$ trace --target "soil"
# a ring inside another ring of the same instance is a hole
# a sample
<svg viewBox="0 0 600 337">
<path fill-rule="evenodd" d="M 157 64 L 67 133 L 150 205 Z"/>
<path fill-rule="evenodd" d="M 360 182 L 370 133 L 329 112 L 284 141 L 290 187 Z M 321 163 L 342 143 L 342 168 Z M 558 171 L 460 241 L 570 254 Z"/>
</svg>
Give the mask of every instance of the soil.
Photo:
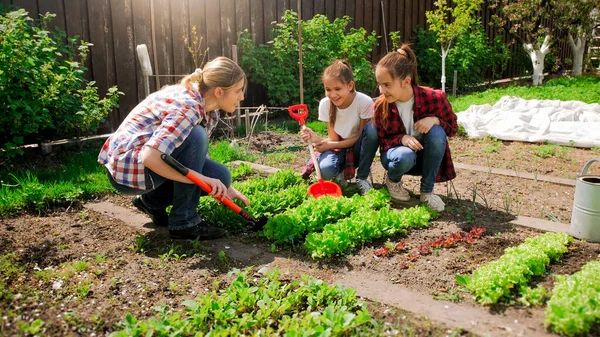
<svg viewBox="0 0 600 337">
<path fill-rule="evenodd" d="M 307 273 L 328 282 L 357 286 L 377 318 L 392 324 L 404 324 L 407 318 L 416 320 L 410 334 L 417 336 L 446 335 L 448 329 L 456 329 L 458 335 L 529 336 L 553 335 L 542 326 L 544 308 L 527 307 L 517 303 L 483 307 L 459 289 L 454 280 L 454 274 L 466 274 L 501 255 L 505 248 L 517 245 L 541 231 L 510 224 L 518 215 L 570 223 L 575 187 L 519 177 L 500 176 L 491 173 L 457 169 L 458 176 L 450 183 L 436 184 L 435 190 L 446 202 L 448 209 L 426 229 L 415 230 L 402 237 L 389 238 L 389 243 L 405 239 L 409 248 L 406 252 L 387 257 L 377 257 L 374 252 L 387 240 L 372 242 L 346 256 L 321 261 L 309 259 L 302 246 L 271 252 L 269 243 L 252 233 L 232 233 L 224 239 L 204 242 L 198 247 L 189 242 L 169 240 L 166 229 L 154 227 L 147 218 L 132 207 L 128 197 L 116 194 L 102 196 L 84 206 L 77 205 L 45 215 L 25 214 L 17 217 L 0 219 L 0 252 L 14 252 L 14 265 L 23 265 L 24 271 L 7 283 L 21 292 L 0 301 L 2 316 L 0 335 L 20 335 L 17 321 L 45 320 L 45 335 L 98 336 L 108 334 L 128 311 L 140 319 L 151 317 L 159 304 L 181 309 L 181 303 L 214 288 L 214 281 L 228 282 L 231 268 L 280 268 L 285 278 L 296 279 Z M 537 145 L 504 141 L 495 153 L 482 150 L 496 143 L 491 140 L 472 140 L 455 137 L 450 144 L 455 162 L 516 171 L 557 177 L 575 179 L 588 160 L 600 156 L 596 150 L 571 148 L 548 158 L 536 157 Z M 301 169 L 308 158 L 308 152 L 297 136 L 262 131 L 253 136 L 250 148 L 258 155 L 257 163 L 284 168 Z M 575 240 L 567 254 L 549 268 L 547 274 L 533 281 L 551 290 L 554 274 L 571 274 L 587 262 L 599 258 L 600 244 Z M 419 245 L 449 234 L 469 230 L 475 227 L 486 227 L 485 235 L 472 244 L 460 243 L 454 248 L 436 250 L 413 261 L 408 260 L 409 254 Z M 406 176 L 404 182 L 414 195 L 411 205 L 418 202 L 419 178 Z M 382 188 L 383 170 L 377 157 L 372 169 L 375 188 Z M 291 149 L 297 154 L 282 161 L 277 153 Z M 82 271 L 75 271 L 77 261 L 89 261 L 89 266 Z M 82 294 L 82 286 L 89 282 L 90 293 Z M 590 174 L 599 174 L 598 165 L 591 165 Z M 418 302 L 438 300 L 421 307 Z M 62 283 L 56 275 L 69 275 Z M 417 318 L 426 314 L 433 322 Z M 394 205 L 399 209 L 408 205 Z"/>
</svg>

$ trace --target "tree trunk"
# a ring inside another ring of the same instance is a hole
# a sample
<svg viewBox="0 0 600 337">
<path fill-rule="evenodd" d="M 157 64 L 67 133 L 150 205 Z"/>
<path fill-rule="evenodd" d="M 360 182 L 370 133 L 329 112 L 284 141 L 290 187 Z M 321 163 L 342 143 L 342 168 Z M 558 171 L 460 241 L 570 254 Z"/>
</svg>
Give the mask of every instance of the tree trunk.
<svg viewBox="0 0 600 337">
<path fill-rule="evenodd" d="M 446 50 L 442 44 L 441 48 L 442 54 L 442 75 L 441 77 L 442 91 L 446 92 L 445 91 L 445 82 L 446 84 L 445 67 L 446 59 L 448 52 L 449 48 L 446 48 Z"/>
<path fill-rule="evenodd" d="M 571 34 L 568 35 L 568 39 L 570 44 L 573 51 L 573 61 L 572 76 L 580 76 L 582 71 L 583 65 L 583 59 L 585 48 L 586 43 L 585 34 L 579 32 L 576 37 L 577 41 L 574 40 Z"/>
<path fill-rule="evenodd" d="M 529 55 L 531 59 L 533 67 L 533 73 L 532 78 L 534 86 L 541 85 L 543 81 L 544 58 L 549 51 L 549 46 L 550 36 L 546 36 L 544 40 L 543 44 L 540 49 L 535 49 L 533 45 L 528 43 L 522 43 L 525 50 Z"/>
</svg>

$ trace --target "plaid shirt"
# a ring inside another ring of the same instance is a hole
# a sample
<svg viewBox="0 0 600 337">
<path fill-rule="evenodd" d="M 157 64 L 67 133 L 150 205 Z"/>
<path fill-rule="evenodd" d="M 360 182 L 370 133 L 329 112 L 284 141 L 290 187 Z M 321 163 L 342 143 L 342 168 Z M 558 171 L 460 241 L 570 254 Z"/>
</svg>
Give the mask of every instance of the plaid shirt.
<svg viewBox="0 0 600 337">
<path fill-rule="evenodd" d="M 457 119 L 447 98 L 443 91 L 417 86 L 413 86 L 414 96 L 413 116 L 415 122 L 423 118 L 434 116 L 440 120 L 440 125 L 445 131 L 447 136 L 451 137 L 455 135 L 458 128 L 457 123 Z M 388 115 L 386 127 L 383 126 L 381 111 L 375 111 L 375 123 L 380 141 L 380 147 L 381 151 L 386 151 L 394 147 L 403 146 L 402 142 L 402 138 L 406 135 L 406 131 L 395 103 L 390 103 L 388 106 Z M 456 173 L 452 161 L 449 145 L 447 142 L 446 150 L 435 181 L 440 182 L 450 180 L 456 177 Z"/>
<path fill-rule="evenodd" d="M 171 154 L 176 148 L 182 144 L 194 126 L 201 125 L 205 127 L 208 134 L 210 135 L 218 122 L 219 116 L 218 110 L 212 111 L 207 114 L 205 111 L 203 98 L 199 92 L 188 90 L 181 86 L 173 85 L 151 94 L 133 109 L 115 132 L 105 142 L 98 157 L 98 162 L 106 167 L 117 183 L 138 189 L 144 190 L 153 188 L 152 183 L 145 180 L 145 168 L 142 162 L 141 154 L 144 146 L 149 146 L 156 149 L 165 154 Z"/>
</svg>

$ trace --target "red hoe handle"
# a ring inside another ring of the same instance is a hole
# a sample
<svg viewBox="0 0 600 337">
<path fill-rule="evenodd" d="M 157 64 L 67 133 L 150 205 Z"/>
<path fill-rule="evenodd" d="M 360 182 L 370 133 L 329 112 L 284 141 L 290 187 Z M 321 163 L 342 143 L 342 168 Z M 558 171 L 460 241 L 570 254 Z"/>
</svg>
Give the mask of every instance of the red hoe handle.
<svg viewBox="0 0 600 337">
<path fill-rule="evenodd" d="M 293 119 L 298 120 L 301 126 L 305 126 L 305 120 L 308 115 L 308 109 L 306 104 L 296 104 L 298 105 L 289 106 L 288 109 L 290 115 Z"/>
</svg>

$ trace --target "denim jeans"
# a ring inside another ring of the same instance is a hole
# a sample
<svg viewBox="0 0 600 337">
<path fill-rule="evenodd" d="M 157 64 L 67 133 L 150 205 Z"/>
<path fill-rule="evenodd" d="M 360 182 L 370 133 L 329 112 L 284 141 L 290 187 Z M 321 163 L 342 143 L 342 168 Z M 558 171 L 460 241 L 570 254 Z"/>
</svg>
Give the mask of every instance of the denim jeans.
<svg viewBox="0 0 600 337">
<path fill-rule="evenodd" d="M 355 162 L 358 166 L 357 178 L 365 180 L 368 178 L 371 166 L 379 144 L 378 134 L 373 122 L 369 121 L 365 126 L 353 147 Z M 326 151 L 320 154 L 318 160 L 323 180 L 330 180 L 337 176 L 342 171 L 346 161 L 346 151 L 349 149 L 342 149 L 339 151 Z"/>
<path fill-rule="evenodd" d="M 434 125 L 426 135 L 425 133 L 422 143 L 424 149 L 416 152 L 405 146 L 401 146 L 395 147 L 381 153 L 381 162 L 383 166 L 387 171 L 388 177 L 392 182 L 399 182 L 404 174 L 422 176 L 421 181 L 420 192 L 425 193 L 432 193 L 439 168 L 445 152 L 447 140 L 446 134 L 442 127 L 438 125 Z"/>
<path fill-rule="evenodd" d="M 177 182 L 165 178 L 146 168 L 145 173 L 147 183 L 152 186 L 147 190 L 141 190 L 118 184 L 108 175 L 112 185 L 118 191 L 125 194 L 142 194 L 144 203 L 151 209 L 164 209 L 169 206 L 173 206 L 169 215 L 169 229 L 179 230 L 196 226 L 202 221 L 196 211 L 201 195 L 207 195 L 197 185 Z M 226 166 L 207 158 L 209 141 L 208 136 L 204 128 L 200 126 L 195 126 L 189 135 L 180 146 L 175 149 L 171 155 L 175 159 L 188 168 L 209 177 L 219 179 L 228 188 L 231 184 L 231 173 Z"/>
</svg>

